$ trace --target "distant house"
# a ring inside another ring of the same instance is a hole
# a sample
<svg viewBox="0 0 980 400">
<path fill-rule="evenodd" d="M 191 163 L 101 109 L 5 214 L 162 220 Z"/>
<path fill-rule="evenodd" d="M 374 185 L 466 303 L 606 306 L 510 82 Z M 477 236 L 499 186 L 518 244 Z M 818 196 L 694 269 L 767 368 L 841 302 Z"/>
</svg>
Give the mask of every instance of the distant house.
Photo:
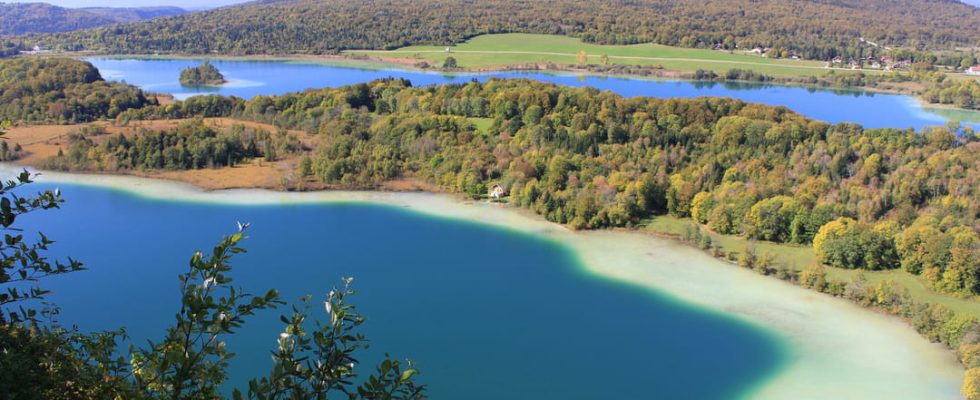
<svg viewBox="0 0 980 400">
<path fill-rule="evenodd" d="M 37 54 L 48 53 L 51 51 L 44 49 L 39 43 L 38 45 L 34 45 L 30 51 L 26 51 L 25 53 L 30 54 Z"/>
<path fill-rule="evenodd" d="M 964 72 L 969 75 L 980 75 L 980 65 L 976 65 L 974 66 L 969 68 Z"/>
<path fill-rule="evenodd" d="M 880 69 L 881 68 L 881 64 L 879 62 L 876 62 L 872 63 L 871 67 L 876 69 Z"/>
<path fill-rule="evenodd" d="M 839 56 L 832 58 L 832 63 L 835 64 L 842 64 L 843 61 L 841 57 Z"/>
<path fill-rule="evenodd" d="M 498 200 L 506 196 L 506 192 L 504 188 L 501 184 L 494 184 L 491 189 L 489 194 L 492 200 Z"/>
</svg>

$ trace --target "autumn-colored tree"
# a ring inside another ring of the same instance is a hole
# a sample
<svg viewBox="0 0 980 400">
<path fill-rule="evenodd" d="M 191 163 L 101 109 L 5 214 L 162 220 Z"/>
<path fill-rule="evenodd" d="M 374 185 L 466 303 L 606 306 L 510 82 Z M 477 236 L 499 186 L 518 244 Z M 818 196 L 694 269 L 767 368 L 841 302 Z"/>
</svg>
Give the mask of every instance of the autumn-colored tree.
<svg viewBox="0 0 980 400">
<path fill-rule="evenodd" d="M 753 205 L 744 219 L 744 233 L 749 238 L 782 242 L 790 241 L 791 234 L 790 229 L 792 221 L 800 208 L 792 197 L 785 196 L 778 196 L 762 200 Z"/>
<path fill-rule="evenodd" d="M 823 291 L 827 286 L 826 270 L 822 265 L 816 264 L 805 267 L 799 277 L 799 284 L 806 288 L 811 288 L 818 291 Z"/>
<path fill-rule="evenodd" d="M 893 240 L 885 233 L 866 224 L 858 222 L 850 218 L 843 217 L 830 222 L 821 227 L 813 241 L 813 245 L 818 261 L 837 267 L 846 268 L 857 268 L 877 270 L 894 268 L 898 266 L 898 261 Z"/>
<path fill-rule="evenodd" d="M 969 400 L 980 400 L 980 367 L 975 367 L 967 370 L 964 375 L 964 378 L 961 389 L 961 393 Z"/>
</svg>

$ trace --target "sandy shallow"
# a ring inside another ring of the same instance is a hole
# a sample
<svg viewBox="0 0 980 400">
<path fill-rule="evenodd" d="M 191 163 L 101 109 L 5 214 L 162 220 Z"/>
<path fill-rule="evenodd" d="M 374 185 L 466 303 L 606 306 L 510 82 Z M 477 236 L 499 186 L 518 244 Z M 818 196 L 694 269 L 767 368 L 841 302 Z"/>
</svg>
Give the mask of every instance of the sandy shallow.
<svg viewBox="0 0 980 400">
<path fill-rule="evenodd" d="M 640 285 L 689 303 L 728 314 L 771 331 L 787 343 L 791 357 L 785 368 L 748 395 L 748 399 L 963 399 L 958 390 L 963 371 L 953 354 L 940 345 L 929 343 L 901 320 L 876 313 L 841 300 L 807 290 L 724 263 L 688 246 L 669 240 L 624 231 L 573 232 L 526 212 L 506 206 L 481 202 L 467 202 L 451 196 L 412 192 L 345 192 L 341 191 L 290 193 L 248 189 L 205 192 L 187 184 L 135 177 L 67 174 L 44 172 L 38 182 L 65 182 L 114 188 L 149 198 L 242 205 L 300 203 L 359 202 L 401 207 L 436 216 L 468 220 L 530 233 L 562 243 L 576 251 L 585 269 L 599 278 Z M 19 167 L 0 165 L 3 176 L 11 176 Z"/>
</svg>

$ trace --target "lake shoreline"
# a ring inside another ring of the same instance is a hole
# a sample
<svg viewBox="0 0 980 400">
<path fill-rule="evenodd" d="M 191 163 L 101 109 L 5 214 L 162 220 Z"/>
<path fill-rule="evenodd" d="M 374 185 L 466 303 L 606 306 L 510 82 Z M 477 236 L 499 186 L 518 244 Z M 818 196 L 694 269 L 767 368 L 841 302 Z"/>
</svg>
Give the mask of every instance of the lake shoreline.
<svg viewBox="0 0 980 400">
<path fill-rule="evenodd" d="M 600 77 L 661 81 L 674 81 L 709 84 L 740 83 L 758 84 L 822 90 L 840 90 L 908 96 L 916 100 L 924 107 L 939 108 L 957 111 L 974 112 L 979 110 L 961 108 L 948 104 L 930 103 L 913 90 L 904 90 L 863 86 L 819 85 L 793 81 L 779 76 L 774 81 L 762 82 L 739 80 L 702 80 L 685 77 L 691 73 L 678 70 L 639 68 L 656 71 L 657 75 L 648 75 L 625 73 L 608 73 L 553 63 L 554 69 L 547 64 L 504 65 L 476 68 L 462 68 L 450 70 L 435 68 L 420 68 L 416 65 L 419 60 L 387 57 L 362 57 L 346 55 L 316 55 L 302 54 L 280 55 L 232 55 L 228 54 L 210 55 L 178 54 L 117 54 L 93 52 L 90 53 L 66 53 L 48 54 L 40 57 L 67 57 L 81 59 L 87 58 L 171 60 L 195 60 L 279 62 L 325 65 L 371 70 L 383 70 L 394 69 L 410 72 L 442 74 L 485 74 L 515 72 L 529 72 L 559 74 L 573 74 Z"/>
<path fill-rule="evenodd" d="M 597 277 L 648 288 L 690 304 L 726 314 L 775 332 L 785 340 L 795 354 L 786 367 L 747 396 L 762 399 L 799 398 L 918 398 L 951 399 L 960 398 L 958 391 L 962 368 L 951 353 L 940 345 L 927 342 L 901 320 L 861 308 L 846 301 L 817 293 L 722 262 L 690 246 L 648 234 L 621 230 L 574 232 L 562 226 L 548 222 L 526 210 L 480 201 L 468 201 L 452 195 L 426 192 L 331 191 L 285 192 L 252 189 L 208 190 L 175 181 L 116 175 L 69 174 L 43 171 L 40 182 L 67 182 L 123 190 L 137 195 L 170 200 L 243 205 L 305 203 L 366 203 L 405 208 L 432 216 L 470 221 L 533 234 L 559 242 L 577 253 L 583 269 Z M 8 174 L 22 167 L 10 164 L 1 164 Z"/>
</svg>

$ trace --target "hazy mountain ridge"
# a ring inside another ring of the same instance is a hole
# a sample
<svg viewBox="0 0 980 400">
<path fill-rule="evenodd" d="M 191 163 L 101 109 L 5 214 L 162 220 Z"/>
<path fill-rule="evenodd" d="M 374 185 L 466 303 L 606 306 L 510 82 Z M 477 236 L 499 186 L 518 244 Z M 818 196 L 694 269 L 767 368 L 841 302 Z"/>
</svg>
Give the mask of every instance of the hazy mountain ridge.
<svg viewBox="0 0 980 400">
<path fill-rule="evenodd" d="M 162 6 L 157 7 L 123 8 L 101 7 L 88 7 L 80 9 L 84 11 L 112 19 L 116 22 L 131 22 L 148 19 L 179 15 L 188 12 L 180 7 Z"/>
<path fill-rule="evenodd" d="M 116 23 L 133 22 L 153 18 L 183 14 L 185 10 L 175 7 L 115 8 L 101 7 L 83 8 L 79 9 L 60 7 L 44 3 L 0 3 L 0 35 L 17 35 L 31 33 L 53 33 L 95 28 Z"/>
</svg>

